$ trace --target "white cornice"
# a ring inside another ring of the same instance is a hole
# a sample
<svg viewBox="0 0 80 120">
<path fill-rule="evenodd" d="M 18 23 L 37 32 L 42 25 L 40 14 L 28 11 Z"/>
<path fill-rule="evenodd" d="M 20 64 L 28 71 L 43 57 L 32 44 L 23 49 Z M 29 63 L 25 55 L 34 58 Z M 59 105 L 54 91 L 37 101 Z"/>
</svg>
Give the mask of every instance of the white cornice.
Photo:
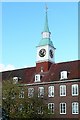
<svg viewBox="0 0 80 120">
<path fill-rule="evenodd" d="M 31 86 L 40 85 L 53 84 L 57 83 L 55 84 L 59 83 L 63 83 L 72 82 L 76 82 L 80 81 L 80 79 L 73 79 L 69 80 L 62 80 L 58 81 L 46 82 L 40 82 L 28 84 L 22 84 L 25 86 Z"/>
</svg>

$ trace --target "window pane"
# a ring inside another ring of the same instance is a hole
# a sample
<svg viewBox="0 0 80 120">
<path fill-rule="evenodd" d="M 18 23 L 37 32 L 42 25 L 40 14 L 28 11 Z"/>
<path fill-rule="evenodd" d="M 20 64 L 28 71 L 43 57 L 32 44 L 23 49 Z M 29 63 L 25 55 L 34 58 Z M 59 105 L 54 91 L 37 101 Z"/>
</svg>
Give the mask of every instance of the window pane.
<svg viewBox="0 0 80 120">
<path fill-rule="evenodd" d="M 67 71 L 62 71 L 61 74 L 61 78 L 59 79 L 67 79 Z"/>
<path fill-rule="evenodd" d="M 49 86 L 48 91 L 48 96 L 50 97 L 54 97 L 54 86 Z"/>
<path fill-rule="evenodd" d="M 66 96 L 66 85 L 61 85 L 60 88 L 60 96 Z"/>
<path fill-rule="evenodd" d="M 79 112 L 79 106 L 78 102 L 73 102 L 72 105 L 72 114 L 78 114 Z"/>
<path fill-rule="evenodd" d="M 40 82 L 40 74 L 36 74 L 35 77 L 35 82 Z"/>
<path fill-rule="evenodd" d="M 73 86 L 72 84 L 72 94 L 73 96 L 78 95 L 78 84 L 74 84 Z"/>
<path fill-rule="evenodd" d="M 44 87 L 39 87 L 38 90 L 38 97 L 43 97 L 44 95 Z"/>
<path fill-rule="evenodd" d="M 34 92 L 34 88 L 28 88 L 28 97 L 33 97 Z"/>
<path fill-rule="evenodd" d="M 22 88 L 19 94 L 19 98 L 24 98 L 24 90 Z"/>
<path fill-rule="evenodd" d="M 60 103 L 60 114 L 66 114 L 66 103 Z"/>
<path fill-rule="evenodd" d="M 50 109 L 49 113 L 52 114 L 54 113 L 54 103 L 49 103 L 48 106 L 49 111 Z"/>
</svg>

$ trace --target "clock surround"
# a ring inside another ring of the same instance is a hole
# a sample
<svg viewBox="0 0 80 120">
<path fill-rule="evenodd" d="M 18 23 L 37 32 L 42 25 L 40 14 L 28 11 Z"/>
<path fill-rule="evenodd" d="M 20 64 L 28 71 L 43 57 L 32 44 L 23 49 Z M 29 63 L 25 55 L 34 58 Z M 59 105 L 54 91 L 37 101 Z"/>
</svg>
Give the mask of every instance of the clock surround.
<svg viewBox="0 0 80 120">
<path fill-rule="evenodd" d="M 44 57 L 46 54 L 46 50 L 45 49 L 41 49 L 39 52 L 39 56 L 42 57 Z"/>
</svg>

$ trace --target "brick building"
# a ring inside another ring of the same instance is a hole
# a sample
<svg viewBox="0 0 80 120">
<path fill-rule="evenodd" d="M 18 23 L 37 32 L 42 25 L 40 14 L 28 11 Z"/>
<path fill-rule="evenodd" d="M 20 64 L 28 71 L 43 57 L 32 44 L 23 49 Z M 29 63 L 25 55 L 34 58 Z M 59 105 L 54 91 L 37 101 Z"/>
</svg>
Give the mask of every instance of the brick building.
<svg viewBox="0 0 80 120">
<path fill-rule="evenodd" d="M 47 100 L 48 109 L 50 109 L 52 114 L 54 113 L 55 114 L 55 118 L 80 118 L 80 60 L 72 61 L 67 62 L 55 63 L 55 48 L 50 38 L 51 33 L 49 30 L 48 23 L 47 10 L 46 8 L 45 24 L 44 29 L 42 33 L 42 38 L 39 43 L 37 47 L 37 55 L 36 66 L 34 67 L 19 69 L 10 71 L 6 71 L 2 73 L 2 79 L 5 80 L 12 78 L 16 83 L 17 83 L 20 78 L 21 80 L 21 84 L 25 84 L 28 88 L 28 97 L 32 97 L 33 96 L 35 91 L 38 91 L 38 97 L 45 97 Z"/>
</svg>

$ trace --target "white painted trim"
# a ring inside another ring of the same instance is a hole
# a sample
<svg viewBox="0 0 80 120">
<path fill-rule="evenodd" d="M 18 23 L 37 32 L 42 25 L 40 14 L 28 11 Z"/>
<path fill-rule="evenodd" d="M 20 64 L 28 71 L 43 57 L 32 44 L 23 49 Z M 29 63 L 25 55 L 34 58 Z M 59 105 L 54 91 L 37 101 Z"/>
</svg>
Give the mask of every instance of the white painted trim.
<svg viewBox="0 0 80 120">
<path fill-rule="evenodd" d="M 75 114 L 79 114 L 79 104 L 80 103 L 76 102 L 72 102 L 72 114 L 74 115 Z M 76 104 L 77 103 L 78 111 L 78 113 L 75 112 L 74 114 L 73 109 L 73 104 Z"/>
<path fill-rule="evenodd" d="M 46 82 L 41 82 L 28 84 L 24 84 L 22 85 L 28 86 L 37 85 L 50 84 L 61 83 L 72 82 L 76 82 L 80 81 L 80 79 L 74 79 L 70 80 L 66 80 L 58 81 Z"/>
<path fill-rule="evenodd" d="M 66 102 L 61 102 L 63 103 L 60 103 L 60 114 L 64 114 L 65 116 L 66 113 Z M 61 104 L 64 104 L 65 104 L 65 113 L 61 113 Z"/>
<path fill-rule="evenodd" d="M 49 101 L 48 106 L 48 110 L 49 108 L 50 103 L 51 105 L 51 110 L 52 108 L 52 103 L 53 105 L 53 113 L 47 113 L 50 114 L 54 114 L 54 108 L 55 104 L 51 102 L 51 104 Z"/>
<path fill-rule="evenodd" d="M 60 92 L 60 96 L 66 96 L 66 85 L 60 85 Z M 63 92 L 63 87 L 65 87 L 65 94 L 63 94 L 64 90 Z M 62 91 L 61 90 L 62 88 Z M 62 92 L 62 95 L 61 93 Z"/>
<path fill-rule="evenodd" d="M 73 84 L 72 86 L 72 90 L 71 93 L 72 91 L 72 96 L 78 96 L 79 94 L 79 85 L 77 84 Z M 77 92 L 76 90 L 77 94 L 73 94 L 73 88 L 74 88 L 77 87 Z"/>
<path fill-rule="evenodd" d="M 55 62 L 48 59 L 44 60 L 36 61 L 36 63 L 48 62 L 50 62 L 54 64 Z"/>
<path fill-rule="evenodd" d="M 51 85 L 51 86 L 48 87 L 48 97 L 54 97 L 54 86 Z M 53 92 L 53 95 L 52 95 L 52 92 Z M 50 91 L 50 89 L 52 90 Z M 49 92 L 51 93 L 49 94 Z M 53 91 L 52 91 L 53 90 Z M 51 94 L 51 95 L 50 95 Z"/>
</svg>

